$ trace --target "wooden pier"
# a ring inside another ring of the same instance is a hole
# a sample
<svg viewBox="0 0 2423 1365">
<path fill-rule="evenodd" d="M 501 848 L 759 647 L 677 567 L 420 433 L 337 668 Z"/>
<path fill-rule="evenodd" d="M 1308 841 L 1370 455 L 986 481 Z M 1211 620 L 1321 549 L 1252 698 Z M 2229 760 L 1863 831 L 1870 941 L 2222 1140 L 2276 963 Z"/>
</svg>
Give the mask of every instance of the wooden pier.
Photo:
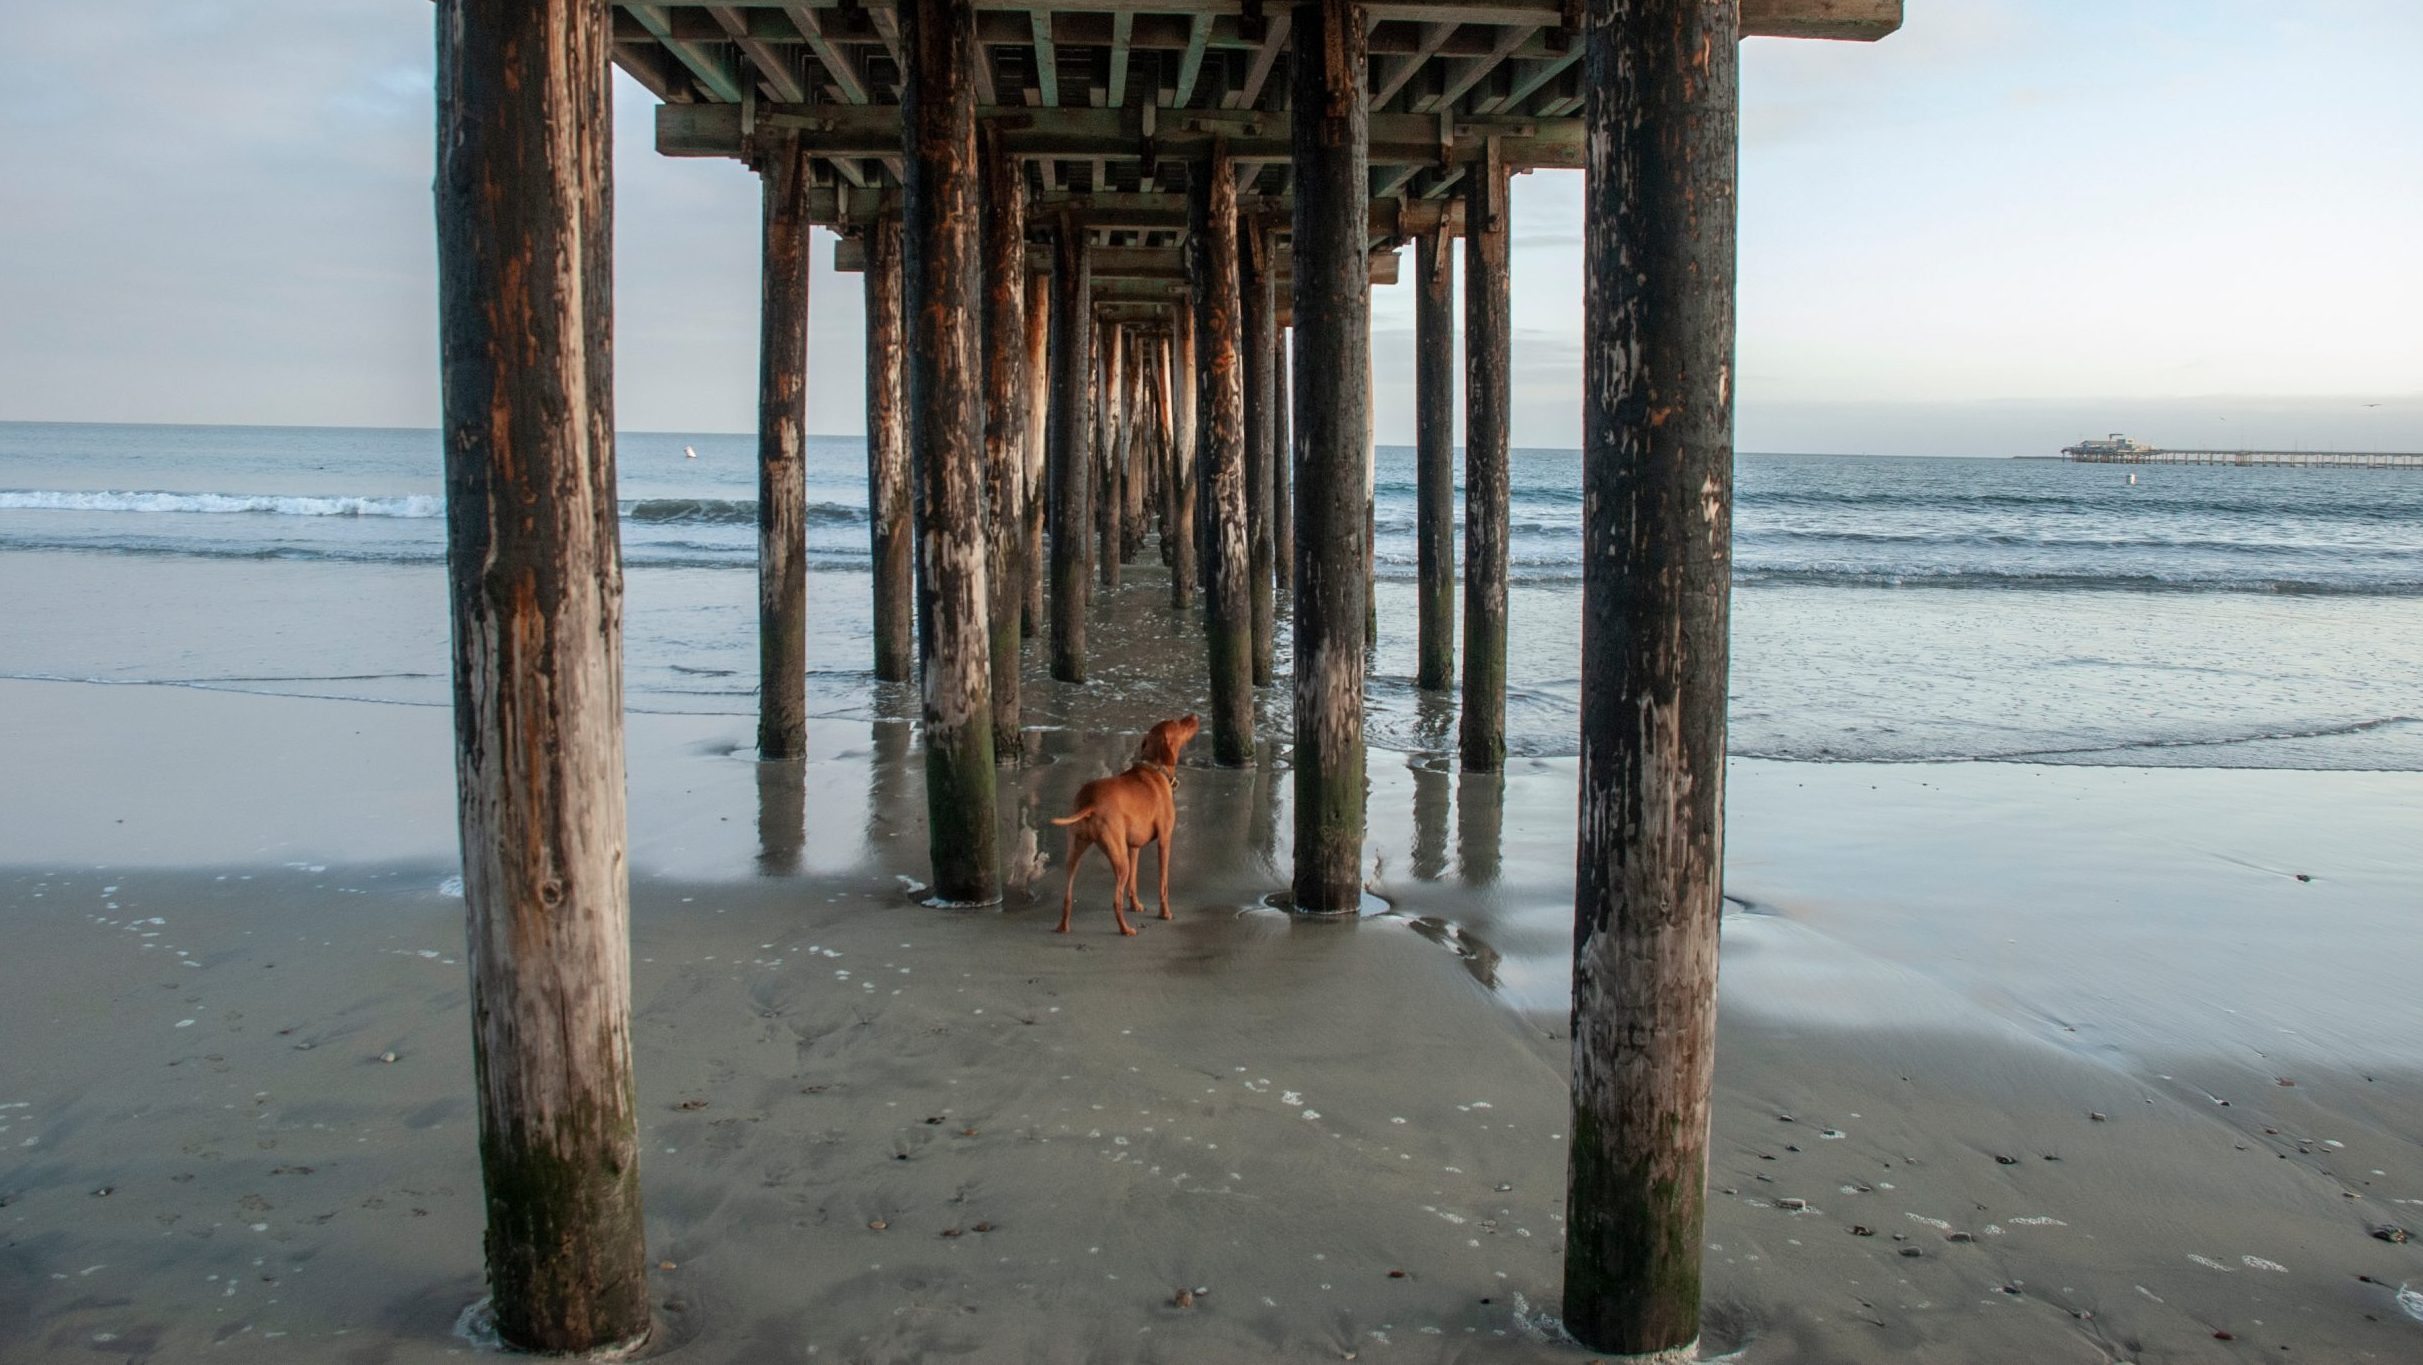
<svg viewBox="0 0 2423 1365">
<path fill-rule="evenodd" d="M 865 269 L 876 677 L 918 678 L 934 887 L 961 903 L 998 898 L 996 765 L 1016 762 L 1018 656 L 1037 637 L 1062 685 L 1088 677 L 1086 618 L 1156 520 L 1176 611 L 1200 611 L 1213 758 L 1255 763 L 1253 687 L 1273 678 L 1275 594 L 1291 594 L 1295 908 L 1351 916 L 1363 902 L 1364 688 L 1372 623 L 1369 291 L 1421 243 L 1422 686 L 1443 689 L 1454 672 L 1447 537 L 1454 238 L 1463 236 L 1468 510 L 1460 751 L 1468 782 L 1495 783 L 1504 758 L 1509 177 L 1554 167 L 1586 172 L 1583 746 L 1566 1325 L 1585 1346 L 1631 1359 L 1686 1360 L 1696 1340 L 1720 872 L 1729 536 L 1738 37 L 1878 39 L 1900 26 L 1902 0 L 1071 0 L 1042 9 L 995 0 L 738 0 L 724 4 L 439 0 L 439 230 L 458 751 L 492 1293 L 512 1346 L 575 1353 L 629 1340 L 647 1324 L 631 1081 L 612 408 L 609 61 L 653 93 L 660 153 L 733 159 L 765 177 L 761 758 L 790 761 L 803 740 L 804 411 L 821 393 L 806 369 L 805 229 L 840 233 L 839 266 Z"/>
<path fill-rule="evenodd" d="M 2064 447 L 2062 457 L 2069 462 L 2103 464 L 2366 469 L 2423 469 L 2423 452 L 2268 451 L 2264 450 L 2203 450 L 2146 448 L 2124 451 L 2104 451 L 2081 446 Z"/>
</svg>

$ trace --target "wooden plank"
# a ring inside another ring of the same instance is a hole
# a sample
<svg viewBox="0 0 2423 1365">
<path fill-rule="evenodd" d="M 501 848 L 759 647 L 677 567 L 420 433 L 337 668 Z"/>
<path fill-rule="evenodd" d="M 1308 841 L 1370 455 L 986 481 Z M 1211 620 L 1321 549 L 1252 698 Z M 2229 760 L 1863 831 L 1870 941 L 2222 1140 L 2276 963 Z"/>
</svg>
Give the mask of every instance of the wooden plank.
<svg viewBox="0 0 2423 1365">
<path fill-rule="evenodd" d="M 984 186 L 982 249 L 983 292 L 984 452 L 988 509 L 988 603 L 994 755 L 998 761 L 1016 762 L 1021 750 L 1020 651 L 1026 573 L 1024 517 L 1028 395 L 1026 302 L 1029 271 L 1026 258 L 1023 167 L 1000 152 L 989 135 L 980 140 Z"/>
<path fill-rule="evenodd" d="M 758 424 L 759 758 L 784 761 L 801 757 L 806 750 L 807 504 L 804 462 L 810 228 L 804 216 L 805 159 L 794 140 L 777 138 L 762 164 L 761 326 Z"/>
<path fill-rule="evenodd" d="M 622 586 L 614 470 L 611 90 L 604 0 L 542 0 L 508 5 L 442 0 L 436 11 L 437 249 L 455 749 L 487 1276 L 496 1330 L 508 1346 L 536 1353 L 583 1353 L 644 1342 L 650 1323 L 631 1046 L 622 688 Z"/>
<path fill-rule="evenodd" d="M 1493 771 L 1504 766 L 1509 593 L 1510 269 L 1510 233 L 1506 172 L 1494 165 L 1475 166 L 1465 180 L 1465 443 L 1466 487 L 1463 675 L 1459 722 L 1459 755 L 1464 771 Z"/>
<path fill-rule="evenodd" d="M 1455 622 L 1453 496 L 1455 326 L 1453 309 L 1455 277 L 1453 239 L 1441 229 L 1416 236 L 1417 614 L 1417 688 L 1445 692 L 1455 672 Z"/>
<path fill-rule="evenodd" d="M 1031 17 L 1031 37 L 1041 103 L 1046 107 L 1054 107 L 1060 104 L 1057 68 L 1057 51 L 1053 36 L 1051 11 L 1035 10 Z"/>
<path fill-rule="evenodd" d="M 912 677 L 916 643 L 913 503 L 906 418 L 901 222 L 895 212 L 880 217 L 865 233 L 866 398 L 875 676 L 882 681 L 906 682 Z"/>
<path fill-rule="evenodd" d="M 1122 11 L 1115 15 L 1111 48 L 1107 98 L 1107 104 L 1115 108 L 1124 104 L 1134 17 L 1132 13 Z"/>
<path fill-rule="evenodd" d="M 651 34 L 689 70 L 707 92 L 717 99 L 736 105 L 742 100 L 742 86 L 720 59 L 693 41 L 674 36 L 666 16 L 667 6 L 654 4 L 636 5 L 624 6 Z"/>
<path fill-rule="evenodd" d="M 1247 512 L 1240 242 L 1233 164 L 1223 144 L 1215 140 L 1210 156 L 1190 168 L 1190 203 L 1194 209 L 1195 314 L 1202 432 L 1197 490 L 1201 508 L 1206 637 L 1214 761 L 1228 767 L 1253 761 L 1255 741 L 1251 670 L 1252 637 Z"/>
<path fill-rule="evenodd" d="M 1495 71 L 1532 35 L 1532 31 L 1515 28 L 1500 30 L 1499 41 L 1488 54 L 1464 61 L 1438 91 L 1417 102 L 1417 108 L 1424 111 L 1452 110 L 1465 93 Z"/>
<path fill-rule="evenodd" d="M 1295 271 L 1292 314 L 1298 338 L 1295 396 L 1296 579 L 1294 621 L 1295 909 L 1308 913 L 1354 913 L 1361 903 L 1364 822 L 1365 462 L 1369 436 L 1369 319 L 1366 257 L 1369 128 L 1365 11 L 1348 0 L 1313 0 L 1297 7 L 1297 50 L 1305 59 L 1291 63 Z"/>
<path fill-rule="evenodd" d="M 704 7 L 731 38 L 737 48 L 753 63 L 765 85 L 779 101 L 796 103 L 807 102 L 807 91 L 792 70 L 788 58 L 770 44 L 750 36 L 750 28 L 740 11 L 729 5 L 712 5 Z"/>
<path fill-rule="evenodd" d="M 1052 399 L 1049 417 L 1051 584 L 1052 678 L 1078 684 L 1086 681 L 1086 618 L 1091 582 L 1088 557 L 1092 452 L 1090 411 L 1091 405 L 1093 310 L 1089 297 L 1088 234 L 1064 217 L 1055 234 L 1050 358 Z"/>
<path fill-rule="evenodd" d="M 1374 109 L 1384 107 L 1404 86 L 1438 51 L 1460 26 L 1451 22 L 1434 22 L 1424 26 L 1420 45 L 1414 52 L 1392 57 L 1371 96 L 1371 104 Z"/>
<path fill-rule="evenodd" d="M 1580 58 L 1584 46 L 1577 43 L 1567 52 L 1534 64 L 1531 68 L 1515 78 L 1505 95 L 1491 102 L 1491 107 L 1480 112 L 1521 111 L 1522 106 L 1534 93 L 1568 69 Z"/>
<path fill-rule="evenodd" d="M 1268 20 L 1265 39 L 1256 50 L 1243 82 L 1223 99 L 1224 107 L 1235 109 L 1251 109 L 1259 104 L 1261 93 L 1278 56 L 1284 51 L 1292 23 L 1292 16 L 1284 10 Z"/>
<path fill-rule="evenodd" d="M 1089 270 L 1098 285 L 1111 281 L 1171 282 L 1189 278 L 1182 247 L 1140 246 L 1096 247 L 1089 250 Z M 836 272 L 851 273 L 866 269 L 870 249 L 866 240 L 845 237 L 835 242 L 832 258 Z M 1371 284 L 1394 284 L 1399 278 L 1400 264 L 1397 252 L 1382 249 L 1368 257 L 1368 279 Z M 1272 248 L 1272 266 L 1282 283 L 1292 276 L 1294 257 L 1290 248 Z M 1049 248 L 1030 247 L 1025 258 L 1030 271 L 1050 268 Z"/>
<path fill-rule="evenodd" d="M 1573 1083 L 1563 1315 L 1567 1330 L 1591 1351 L 1675 1359 L 1698 1338 L 1721 902 L 1732 466 L 1739 61 L 1732 5 L 1693 0 L 1590 0 L 1585 69 L 1592 147 L 1584 213 L 1584 574 L 1580 800 L 1572 1004 Z"/>
<path fill-rule="evenodd" d="M 923 676 L 922 734 L 934 894 L 943 902 L 985 905 L 1000 900 L 991 704 L 983 405 L 978 280 L 982 207 L 971 69 L 975 52 L 973 11 L 961 0 L 908 0 L 899 7 L 902 45 L 908 56 L 902 104 L 908 177 L 903 224 L 908 330 L 907 391 L 912 457 L 920 472 L 919 549 L 932 616 Z"/>
<path fill-rule="evenodd" d="M 831 80 L 844 102 L 859 105 L 869 103 L 869 92 L 852 59 L 827 38 L 817 9 L 809 5 L 793 4 L 786 9 L 808 46 Z"/>
<path fill-rule="evenodd" d="M 1173 107 L 1183 108 L 1190 103 L 1199 75 L 1212 25 L 1209 14 L 1199 13 L 1192 16 L 1188 39 L 1181 61 L 1172 102 Z"/>
</svg>

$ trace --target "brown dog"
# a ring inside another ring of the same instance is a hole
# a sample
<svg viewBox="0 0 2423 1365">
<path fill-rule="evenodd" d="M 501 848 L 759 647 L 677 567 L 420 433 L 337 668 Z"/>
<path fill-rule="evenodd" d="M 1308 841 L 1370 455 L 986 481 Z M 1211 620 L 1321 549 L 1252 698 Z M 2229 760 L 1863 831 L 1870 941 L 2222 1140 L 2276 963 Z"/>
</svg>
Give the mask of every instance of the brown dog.
<svg viewBox="0 0 2423 1365">
<path fill-rule="evenodd" d="M 1137 762 L 1122 774 L 1090 781 L 1079 789 L 1076 812 L 1051 823 L 1072 828 L 1062 919 L 1054 932 L 1069 933 L 1078 865 L 1088 848 L 1100 845 L 1114 875 L 1113 910 L 1121 935 L 1135 935 L 1124 914 L 1126 904 L 1144 912 L 1136 889 L 1143 847 L 1158 843 L 1160 919 L 1172 919 L 1168 896 L 1171 837 L 1174 830 L 1176 767 L 1181 750 L 1199 732 L 1199 718 L 1192 714 L 1158 723 L 1143 737 Z"/>
</svg>

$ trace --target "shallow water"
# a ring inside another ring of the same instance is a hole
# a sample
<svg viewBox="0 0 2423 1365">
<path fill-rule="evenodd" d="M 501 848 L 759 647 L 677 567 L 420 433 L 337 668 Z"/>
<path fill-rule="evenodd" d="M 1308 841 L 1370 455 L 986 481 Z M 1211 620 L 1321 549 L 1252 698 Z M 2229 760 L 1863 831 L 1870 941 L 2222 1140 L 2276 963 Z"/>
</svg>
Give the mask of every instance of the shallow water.
<svg viewBox="0 0 2423 1365">
<path fill-rule="evenodd" d="M 2058 462 L 1746 455 L 1739 457 L 1730 743 L 1736 754 L 1812 761 L 1987 759 L 2123 765 L 2423 770 L 2423 477 L 2395 472 L 2185 468 L 2126 471 Z M 433 431 L 0 424 L 0 566 L 13 589 L 0 609 L 0 675 L 182 684 L 443 705 L 447 700 L 442 493 Z M 626 685 L 634 710 L 744 714 L 755 707 L 754 439 L 627 432 L 619 471 L 628 579 Z M 1508 741 L 1517 755 L 1571 754 L 1578 706 L 1578 454 L 1524 450 L 1516 453 Z M 862 441 L 810 439 L 810 707 L 822 715 L 872 716 L 888 703 L 870 680 Z M 1193 622 L 1165 608 L 1165 581 L 1150 547 L 1118 597 L 1097 602 L 1092 683 L 1075 693 L 1029 672 L 1029 723 L 1116 722 L 1204 706 L 1199 672 L 1169 665 L 1201 648 Z M 1369 682 L 1370 741 L 1384 749 L 1431 753 L 1453 745 L 1455 701 L 1413 689 L 1412 455 L 1389 447 L 1378 465 L 1381 636 Z M 1285 686 L 1260 700 L 1266 737 L 1286 729 Z"/>
</svg>

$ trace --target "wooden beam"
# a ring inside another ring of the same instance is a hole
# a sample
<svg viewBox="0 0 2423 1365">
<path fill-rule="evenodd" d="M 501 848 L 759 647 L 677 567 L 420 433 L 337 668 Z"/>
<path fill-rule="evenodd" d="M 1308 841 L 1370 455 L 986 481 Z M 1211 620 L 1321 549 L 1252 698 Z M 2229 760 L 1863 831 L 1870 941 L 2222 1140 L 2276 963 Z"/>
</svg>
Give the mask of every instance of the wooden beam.
<svg viewBox="0 0 2423 1365">
<path fill-rule="evenodd" d="M 1232 109 L 1251 109 L 1258 105 L 1262 91 L 1277 58 L 1285 49 L 1292 22 L 1291 14 L 1283 10 L 1268 20 L 1265 40 L 1255 52 L 1242 84 L 1223 99 L 1223 106 Z"/>
<path fill-rule="evenodd" d="M 996 761 L 1016 762 L 1021 753 L 1020 651 L 1026 570 L 1023 517 L 1028 382 L 1025 308 L 1029 273 L 1026 260 L 1023 166 L 1000 153 L 988 135 L 979 139 L 984 191 L 981 257 L 984 303 L 982 320 L 985 472 L 988 510 L 987 561 L 993 746 Z"/>
<path fill-rule="evenodd" d="M 868 442 L 874 673 L 879 680 L 905 682 L 913 676 L 916 639 L 913 517 L 905 400 L 901 225 L 897 212 L 884 214 L 866 229 L 864 240 L 866 356 L 865 378 Z"/>
<path fill-rule="evenodd" d="M 804 213 L 805 158 L 793 140 L 777 138 L 760 171 L 762 185 L 761 316 L 758 435 L 759 718 L 757 751 L 764 761 L 802 758 L 806 749 L 807 504 L 804 462 L 810 228 Z"/>
<path fill-rule="evenodd" d="M 1174 281 L 1189 278 L 1182 247 L 1093 247 L 1089 253 L 1089 272 L 1096 283 L 1098 294 L 1107 281 Z M 833 252 L 833 268 L 842 274 L 866 270 L 870 256 L 870 244 L 863 238 L 837 238 Z M 1392 285 L 1399 280 L 1400 260 L 1397 252 L 1385 250 L 1369 253 L 1369 284 Z M 1282 282 L 1292 276 L 1294 258 L 1291 248 L 1277 246 L 1272 253 L 1273 270 Z M 1029 270 L 1042 271 L 1052 268 L 1052 254 L 1047 247 L 1028 247 L 1025 259 Z"/>
<path fill-rule="evenodd" d="M 1435 228 L 1416 237 L 1416 280 L 1417 646 L 1416 686 L 1424 691 L 1446 692 L 1455 673 L 1456 609 L 1453 551 L 1454 362 L 1457 348 L 1454 315 L 1455 255 L 1450 234 Z"/>
<path fill-rule="evenodd" d="M 1452 110 L 1465 93 L 1496 70 L 1533 34 L 1529 31 L 1510 28 L 1501 30 L 1498 44 L 1487 54 L 1464 61 L 1456 73 L 1448 79 L 1441 89 L 1417 103 L 1423 111 Z"/>
<path fill-rule="evenodd" d="M 508 1347 L 540 1354 L 585 1353 L 643 1343 L 651 1325 L 633 1073 L 622 692 L 622 593 L 614 468 L 611 90 L 604 0 L 442 1 L 436 12 L 436 203 L 446 535 L 458 822 L 468 947 L 473 1072 L 488 1281 L 495 1328 Z"/>
<path fill-rule="evenodd" d="M 1434 22 L 1423 27 L 1421 44 L 1415 52 L 1391 58 L 1384 75 L 1372 92 L 1371 104 L 1374 109 L 1384 107 L 1417 71 L 1431 59 L 1460 25 L 1450 22 Z"/>
<path fill-rule="evenodd" d="M 1463 664 L 1458 753 L 1465 772 L 1499 771 L 1504 765 L 1508 634 L 1511 339 L 1508 180 L 1503 168 L 1487 163 L 1474 167 L 1465 180 L 1465 470 Z"/>
<path fill-rule="evenodd" d="M 825 70 L 844 102 L 857 105 L 869 103 L 868 90 L 852 59 L 827 38 L 818 11 L 810 5 L 794 4 L 786 8 L 812 53 Z"/>
<path fill-rule="evenodd" d="M 1233 166 L 1224 144 L 1215 139 L 1209 156 L 1192 169 L 1189 204 L 1193 212 L 1194 309 L 1200 366 L 1202 438 L 1198 490 L 1202 502 L 1206 631 L 1213 757 L 1222 766 L 1241 766 L 1254 760 L 1255 742 L 1251 663 L 1252 639 L 1247 512 L 1240 243 Z"/>
<path fill-rule="evenodd" d="M 1060 104 L 1057 68 L 1057 52 L 1053 37 L 1051 11 L 1038 9 L 1031 14 L 1031 35 L 1039 96 L 1044 107 L 1054 107 Z"/>
<path fill-rule="evenodd" d="M 791 69 L 788 58 L 768 44 L 751 36 L 749 25 L 737 9 L 729 5 L 711 5 L 704 7 L 731 38 L 737 48 L 753 62 L 766 86 L 781 101 L 795 103 L 805 102 L 808 98 L 806 90 Z"/>
<path fill-rule="evenodd" d="M 1506 111 L 1521 112 L 1523 103 L 1542 87 L 1571 67 L 1580 57 L 1584 47 L 1578 41 L 1565 53 L 1534 64 L 1531 69 L 1516 77 L 1506 94 L 1487 102 L 1490 107 L 1478 111 L 1492 113 Z"/>
<path fill-rule="evenodd" d="M 1107 104 L 1112 107 L 1124 105 L 1134 16 L 1131 12 L 1122 11 L 1114 15 L 1107 96 Z"/>
<path fill-rule="evenodd" d="M 675 37 L 666 14 L 666 5 L 624 5 L 658 41 L 690 70 L 708 92 L 718 99 L 736 105 L 743 100 L 742 86 L 724 64 L 693 41 Z"/>
<path fill-rule="evenodd" d="M 1050 538 L 1051 677 L 1062 682 L 1086 682 L 1086 619 L 1090 596 L 1089 537 L 1092 453 L 1091 408 L 1093 313 L 1089 292 L 1087 233 L 1064 218 L 1054 236 L 1050 362 L 1052 390 L 1048 424 L 1050 503 L 1046 527 Z"/>
<path fill-rule="evenodd" d="M 1199 12 L 1192 16 L 1189 34 L 1180 65 L 1171 107 L 1184 108 L 1190 103 L 1194 88 L 1197 83 L 1212 25 L 1211 15 Z"/>
</svg>

